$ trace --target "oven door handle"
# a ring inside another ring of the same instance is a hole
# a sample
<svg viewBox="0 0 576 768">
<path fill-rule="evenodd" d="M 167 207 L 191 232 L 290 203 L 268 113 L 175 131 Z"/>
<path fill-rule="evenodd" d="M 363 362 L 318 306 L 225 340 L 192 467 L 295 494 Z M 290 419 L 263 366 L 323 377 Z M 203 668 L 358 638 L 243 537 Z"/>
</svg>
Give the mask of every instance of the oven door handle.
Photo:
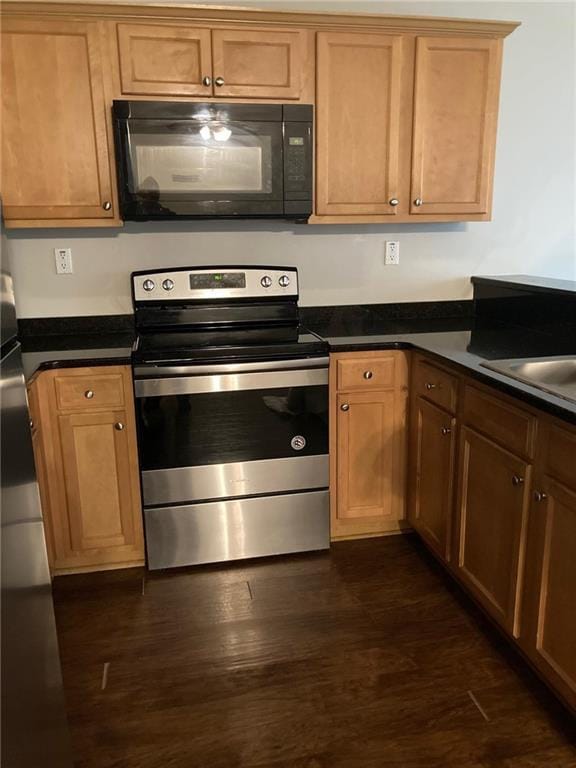
<svg viewBox="0 0 576 768">
<path fill-rule="evenodd" d="M 201 364 L 179 365 L 168 365 L 159 361 L 133 366 L 133 374 L 136 379 L 202 375 L 268 371 L 296 370 L 312 368 L 327 368 L 329 364 L 329 356 L 321 357 L 240 363 Z"/>
<path fill-rule="evenodd" d="M 227 373 L 202 376 L 188 376 L 136 379 L 134 383 L 136 398 L 202 394 L 207 393 L 220 393 L 241 390 L 262 390 L 317 386 L 328 386 L 328 368 L 315 368 L 315 369 L 249 372 L 245 373 Z"/>
</svg>

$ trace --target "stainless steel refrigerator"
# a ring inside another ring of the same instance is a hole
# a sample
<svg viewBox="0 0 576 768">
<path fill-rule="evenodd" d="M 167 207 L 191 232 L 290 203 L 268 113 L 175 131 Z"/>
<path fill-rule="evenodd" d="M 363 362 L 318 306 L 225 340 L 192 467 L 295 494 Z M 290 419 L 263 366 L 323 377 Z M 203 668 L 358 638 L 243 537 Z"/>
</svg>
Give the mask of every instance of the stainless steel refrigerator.
<svg viewBox="0 0 576 768">
<path fill-rule="evenodd" d="M 2 731 L 1 768 L 71 768 L 72 760 L 66 715 L 51 585 L 38 488 L 33 457 L 30 419 L 22 366 L 21 348 L 18 339 L 7 239 L 1 228 L 1 334 L 0 338 L 1 408 L 0 420 L 1 528 L 1 683 Z"/>
</svg>

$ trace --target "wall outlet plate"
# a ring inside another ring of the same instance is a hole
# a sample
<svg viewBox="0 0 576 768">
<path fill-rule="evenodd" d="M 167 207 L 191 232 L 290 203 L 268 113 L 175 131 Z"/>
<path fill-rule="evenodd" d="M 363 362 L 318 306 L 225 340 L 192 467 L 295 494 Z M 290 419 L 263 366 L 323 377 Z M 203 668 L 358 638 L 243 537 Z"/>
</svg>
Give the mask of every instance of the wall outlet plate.
<svg viewBox="0 0 576 768">
<path fill-rule="evenodd" d="M 399 241 L 386 241 L 385 248 L 385 265 L 399 265 L 399 251 L 400 245 Z"/>
<path fill-rule="evenodd" d="M 55 248 L 54 253 L 56 270 L 57 274 L 73 274 L 72 256 L 70 248 Z"/>
</svg>

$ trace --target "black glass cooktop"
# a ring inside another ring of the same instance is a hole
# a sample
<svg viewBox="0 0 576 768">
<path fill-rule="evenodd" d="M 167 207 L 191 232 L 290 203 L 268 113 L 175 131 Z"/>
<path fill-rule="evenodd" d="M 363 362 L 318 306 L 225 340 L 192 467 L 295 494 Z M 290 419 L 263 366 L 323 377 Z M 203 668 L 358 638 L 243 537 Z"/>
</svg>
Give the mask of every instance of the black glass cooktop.
<svg viewBox="0 0 576 768">
<path fill-rule="evenodd" d="M 140 363 L 153 362 L 195 362 L 203 360 L 227 360 L 242 361 L 268 359 L 283 359 L 328 354 L 328 344 L 318 336 L 302 328 L 292 326 L 286 327 L 218 330 L 214 329 L 152 332 L 141 332 L 138 336 L 134 347 L 133 360 Z"/>
</svg>

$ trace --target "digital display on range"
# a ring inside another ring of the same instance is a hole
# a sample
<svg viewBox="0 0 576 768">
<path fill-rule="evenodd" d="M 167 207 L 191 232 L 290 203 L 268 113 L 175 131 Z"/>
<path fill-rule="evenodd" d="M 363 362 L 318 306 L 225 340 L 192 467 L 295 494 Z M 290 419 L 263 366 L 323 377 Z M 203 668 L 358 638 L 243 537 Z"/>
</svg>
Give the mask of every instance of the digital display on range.
<svg viewBox="0 0 576 768">
<path fill-rule="evenodd" d="M 242 288 L 246 288 L 246 277 L 245 273 L 228 273 L 217 272 L 213 273 L 190 274 L 190 289 L 221 289 Z"/>
</svg>

